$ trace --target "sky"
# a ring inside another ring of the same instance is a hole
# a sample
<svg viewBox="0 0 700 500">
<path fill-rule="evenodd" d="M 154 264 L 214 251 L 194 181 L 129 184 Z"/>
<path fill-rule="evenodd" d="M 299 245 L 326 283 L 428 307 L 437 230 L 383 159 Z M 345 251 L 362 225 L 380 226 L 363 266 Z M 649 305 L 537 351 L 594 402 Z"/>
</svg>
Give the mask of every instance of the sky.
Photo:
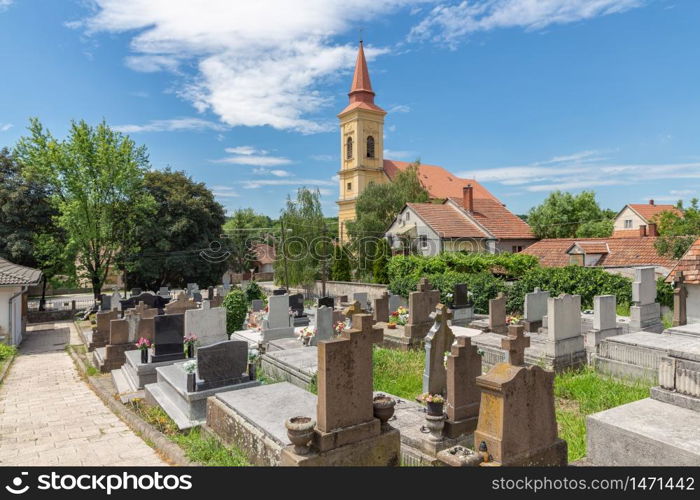
<svg viewBox="0 0 700 500">
<path fill-rule="evenodd" d="M 626 203 L 687 201 L 700 194 L 700 1 L 689 0 L 255 0 L 0 0 L 0 147 L 11 146 L 25 133 L 29 118 L 36 116 L 58 137 L 64 137 L 72 119 L 107 123 L 148 147 L 152 168 L 182 170 L 209 187 L 228 211 L 248 207 L 274 217 L 301 185 L 320 189 L 324 214 L 336 216 L 340 141 L 336 114 L 345 107 L 359 40 L 364 39 L 376 102 L 388 112 L 385 124 L 385 158 L 440 165 L 462 177 L 475 178 L 516 213 L 525 213 L 554 190 L 594 190 L 602 207 L 620 210 Z"/>
</svg>

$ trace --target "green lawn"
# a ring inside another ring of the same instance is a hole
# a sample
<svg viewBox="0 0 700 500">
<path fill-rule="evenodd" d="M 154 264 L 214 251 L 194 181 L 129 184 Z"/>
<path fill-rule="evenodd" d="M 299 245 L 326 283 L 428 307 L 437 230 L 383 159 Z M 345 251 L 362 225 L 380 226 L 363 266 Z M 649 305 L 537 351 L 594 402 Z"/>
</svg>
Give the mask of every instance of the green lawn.
<svg viewBox="0 0 700 500">
<path fill-rule="evenodd" d="M 554 383 L 556 416 L 560 437 L 568 442 L 569 461 L 578 460 L 586 455 L 586 436 L 585 417 L 590 414 L 648 397 L 650 385 L 641 383 L 633 383 L 622 381 L 596 373 L 592 368 L 586 368 L 557 375 Z M 377 347 L 374 351 L 374 389 L 412 400 L 421 393 L 424 362 L 424 351 L 409 351 L 405 352 Z"/>
<path fill-rule="evenodd" d="M 244 454 L 236 448 L 223 446 L 220 442 L 213 438 L 203 435 L 199 426 L 186 431 L 180 431 L 177 426 L 161 408 L 146 405 L 140 400 L 134 400 L 127 405 L 145 421 L 154 427 L 172 441 L 180 446 L 185 452 L 187 458 L 204 466 L 249 466 L 250 464 Z"/>
</svg>

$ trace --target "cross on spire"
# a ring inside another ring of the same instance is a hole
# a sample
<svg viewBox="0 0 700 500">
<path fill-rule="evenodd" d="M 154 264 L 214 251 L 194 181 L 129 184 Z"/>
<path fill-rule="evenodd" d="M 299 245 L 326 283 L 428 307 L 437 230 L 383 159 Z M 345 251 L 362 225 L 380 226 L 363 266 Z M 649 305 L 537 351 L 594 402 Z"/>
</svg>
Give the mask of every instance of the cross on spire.
<svg viewBox="0 0 700 500">
<path fill-rule="evenodd" d="M 509 325 L 508 330 L 508 336 L 501 341 L 501 348 L 508 350 L 509 358 L 509 363 L 514 366 L 520 366 L 524 365 L 524 349 L 530 346 L 530 337 L 524 336 L 524 325 Z"/>
</svg>

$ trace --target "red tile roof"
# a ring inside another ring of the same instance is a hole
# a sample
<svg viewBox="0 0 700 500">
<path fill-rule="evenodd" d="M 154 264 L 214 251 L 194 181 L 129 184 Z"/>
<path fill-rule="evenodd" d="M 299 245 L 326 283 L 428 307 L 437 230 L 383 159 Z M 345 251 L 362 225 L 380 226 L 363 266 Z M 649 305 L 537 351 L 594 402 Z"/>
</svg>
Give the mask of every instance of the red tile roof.
<svg viewBox="0 0 700 500">
<path fill-rule="evenodd" d="M 476 181 L 472 179 L 464 179 L 455 176 L 443 168 L 435 165 L 420 164 L 418 171 L 418 175 L 421 182 L 432 198 L 443 199 L 453 197 L 461 199 L 463 195 L 463 188 L 470 184 L 473 186 L 473 195 L 474 199 L 480 199 L 489 198 L 498 201 L 496 197 Z M 412 163 L 408 162 L 384 159 L 383 168 L 389 179 L 393 180 L 399 171 L 405 170 Z"/>
<path fill-rule="evenodd" d="M 681 271 L 683 272 L 684 282 L 688 284 L 700 284 L 700 238 L 693 243 L 671 271 L 666 279 L 667 282 L 672 282 L 676 276 L 676 272 Z"/>
<path fill-rule="evenodd" d="M 636 238 L 640 237 L 640 229 L 628 229 L 626 230 L 615 230 L 611 237 L 614 238 Z"/>
<path fill-rule="evenodd" d="M 645 204 L 628 204 L 628 206 L 640 215 L 644 219 L 649 222 L 657 215 L 663 212 L 668 211 L 674 212 L 678 215 L 682 215 L 682 212 L 677 209 L 674 205 L 661 205 L 650 203 Z"/>
<path fill-rule="evenodd" d="M 654 246 L 657 237 L 640 237 L 636 238 L 625 238 L 547 239 L 541 240 L 523 250 L 523 253 L 538 257 L 542 266 L 549 267 L 563 267 L 571 264 L 567 252 L 574 244 L 601 243 L 607 243 L 608 253 L 604 255 L 597 264 L 598 267 L 625 267 L 651 265 L 664 267 L 670 269 L 677 264 L 677 260 L 658 255 Z"/>
<path fill-rule="evenodd" d="M 386 115 L 385 111 L 374 103 L 374 99 L 375 93 L 372 89 L 369 73 L 364 53 L 362 40 L 360 41 L 354 74 L 349 94 L 349 104 L 339 115 L 339 116 L 349 111 L 357 108 L 378 111 Z"/>
<path fill-rule="evenodd" d="M 576 245 L 587 254 L 605 254 L 609 253 L 609 247 L 605 241 L 578 241 L 574 244 Z"/>
<path fill-rule="evenodd" d="M 481 199 L 475 197 L 473 201 L 474 210 L 473 217 L 498 239 L 534 239 L 535 237 L 529 225 L 519 217 L 511 212 L 499 200 L 483 198 Z M 450 198 L 450 200 L 461 207 L 463 203 L 461 199 Z"/>
<path fill-rule="evenodd" d="M 420 216 L 427 224 L 443 238 L 487 238 L 488 235 L 466 217 L 460 210 L 449 204 L 419 203 L 408 203 L 407 206 Z"/>
<path fill-rule="evenodd" d="M 271 264 L 275 262 L 276 256 L 275 250 L 272 246 L 265 244 L 257 244 L 253 247 L 253 251 L 256 256 L 256 261 L 262 264 Z"/>
<path fill-rule="evenodd" d="M 42 280 L 42 272 L 39 270 L 14 264 L 4 259 L 0 258 L 0 286 L 7 285 L 16 285 L 20 286 L 25 285 L 36 285 Z"/>
</svg>

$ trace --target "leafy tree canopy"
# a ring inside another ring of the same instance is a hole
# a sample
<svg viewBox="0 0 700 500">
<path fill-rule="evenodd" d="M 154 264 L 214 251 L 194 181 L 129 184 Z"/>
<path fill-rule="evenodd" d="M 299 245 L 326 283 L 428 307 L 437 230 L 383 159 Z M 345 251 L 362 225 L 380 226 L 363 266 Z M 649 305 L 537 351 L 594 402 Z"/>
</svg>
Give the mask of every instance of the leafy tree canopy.
<svg viewBox="0 0 700 500">
<path fill-rule="evenodd" d="M 222 227 L 226 236 L 226 248 L 231 254 L 228 261 L 230 269 L 238 273 L 248 272 L 252 267 L 252 262 L 255 257 L 251 250 L 256 243 L 268 242 L 267 235 L 271 233 L 273 224 L 272 219 L 265 215 L 256 213 L 252 208 L 237 209 Z"/>
<path fill-rule="evenodd" d="M 682 216 L 670 211 L 663 212 L 656 216 L 655 220 L 658 222 L 659 237 L 655 244 L 658 254 L 677 259 L 681 258 L 693 242 L 700 237 L 700 210 L 698 206 L 698 199 L 692 199 L 689 207 L 684 208 L 682 201 L 677 202 L 677 208 L 683 212 Z"/>
<path fill-rule="evenodd" d="M 538 238 L 604 237 L 612 235 L 614 213 L 608 210 L 601 209 L 597 202 L 593 191 L 584 191 L 576 195 L 566 192 L 554 191 L 538 206 L 532 208 L 527 215 L 527 221 Z"/>
</svg>

